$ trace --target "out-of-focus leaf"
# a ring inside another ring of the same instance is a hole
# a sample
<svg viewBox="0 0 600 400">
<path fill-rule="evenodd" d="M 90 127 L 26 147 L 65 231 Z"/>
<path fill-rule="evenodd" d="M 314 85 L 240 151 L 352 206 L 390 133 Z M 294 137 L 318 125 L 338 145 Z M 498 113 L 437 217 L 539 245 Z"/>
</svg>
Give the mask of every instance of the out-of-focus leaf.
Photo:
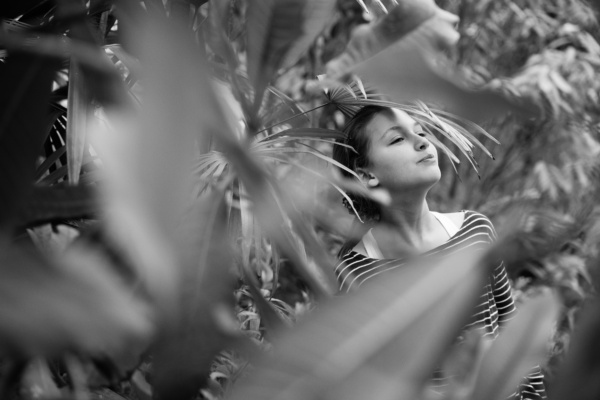
<svg viewBox="0 0 600 400">
<path fill-rule="evenodd" d="M 11 54 L 5 63 L 0 63 L 0 123 L 0 195 L 0 230 L 9 229 L 21 207 L 26 203 L 31 190 L 35 171 L 35 160 L 41 150 L 46 134 L 45 130 L 49 116 L 47 112 L 54 72 L 58 65 L 54 62 L 38 57 L 20 54 Z"/>
<path fill-rule="evenodd" d="M 111 209 L 109 217 L 110 231 L 119 242 L 127 243 L 122 248 L 137 266 L 142 279 L 160 312 L 161 332 L 154 349 L 152 381 L 155 397 L 161 399 L 192 399 L 209 375 L 211 360 L 231 339 L 237 328 L 233 314 L 233 301 L 230 269 L 232 262 L 226 231 L 225 210 L 222 190 L 215 190 L 210 196 L 192 200 L 192 170 L 194 153 L 201 134 L 206 135 L 228 126 L 226 120 L 219 119 L 219 115 L 202 109 L 203 103 L 217 101 L 208 83 L 202 53 L 186 30 L 187 24 L 173 15 L 169 18 L 151 12 L 147 14 L 134 3 L 123 3 L 124 13 L 131 13 L 131 20 L 141 24 L 130 39 L 132 54 L 138 54 L 143 66 L 144 99 L 142 113 L 125 116 L 118 130 L 119 135 L 112 138 L 117 145 L 98 148 L 111 179 L 103 186 Z"/>
<path fill-rule="evenodd" d="M 156 399 L 191 399 L 207 381 L 211 370 L 211 362 L 216 355 L 227 346 L 231 344 L 237 333 L 237 324 L 233 312 L 232 253 L 227 239 L 225 205 L 223 193 L 216 191 L 211 194 L 200 198 L 186 219 L 182 250 L 187 256 L 183 261 L 186 267 L 183 272 L 180 297 L 179 301 L 181 317 L 180 321 L 159 341 L 154 359 L 152 380 Z"/>
<path fill-rule="evenodd" d="M 516 100 L 509 101 L 505 95 L 495 90 L 489 89 L 476 89 L 469 86 L 466 79 L 448 66 L 442 71 L 440 67 L 436 65 L 430 53 L 422 52 L 418 41 L 405 39 L 401 45 L 392 47 L 357 66 L 356 71 L 369 83 L 380 88 L 385 88 L 385 92 L 395 101 L 400 102 L 410 101 L 417 99 L 443 104 L 448 110 L 462 117 L 478 122 L 510 111 L 521 114 L 536 112 L 537 108 L 521 99 L 517 105 Z"/>
<path fill-rule="evenodd" d="M 353 203 L 347 193 L 350 192 L 359 194 L 378 203 L 385 205 L 389 205 L 390 199 L 389 194 L 385 189 L 373 190 L 374 189 L 369 190 L 358 180 L 341 179 L 334 175 L 328 175 L 321 173 L 306 166 L 299 162 L 294 161 L 293 159 L 284 155 L 276 155 L 272 154 L 270 155 L 262 156 L 273 159 L 283 163 L 292 165 L 299 169 L 308 173 L 326 182 L 336 189 L 352 206 L 354 212 L 360 220 L 360 217 L 356 209 L 354 209 Z M 301 193 L 294 193 L 294 199 L 298 197 Z"/>
<path fill-rule="evenodd" d="M 152 392 L 152 388 L 144 376 L 141 371 L 137 370 L 132 374 L 131 381 L 132 387 L 137 396 L 141 400 L 152 400 L 153 397 Z"/>
<path fill-rule="evenodd" d="M 178 227 L 182 213 L 189 201 L 192 188 L 191 170 L 196 138 L 200 127 L 197 107 L 203 94 L 196 84 L 198 74 L 202 73 L 199 51 L 185 30 L 186 25 L 145 11 L 134 2 L 121 2 L 122 12 L 133 25 L 124 38 L 143 64 L 144 100 L 141 112 L 125 109 L 128 114 L 119 114 L 111 109 L 105 117 L 94 119 L 97 125 L 96 146 L 107 176 L 105 184 L 100 186 L 110 212 L 107 216 L 108 230 L 124 253 L 137 268 L 141 279 L 167 319 L 176 318 L 175 307 L 181 270 L 181 258 L 187 256 L 177 251 Z"/>
<path fill-rule="evenodd" d="M 61 393 L 55 382 L 53 381 L 51 372 L 47 364 L 43 359 L 37 358 L 29 364 L 24 374 L 22 384 L 22 390 L 27 398 L 31 398 L 42 397 L 47 398 L 58 397 Z"/>
<path fill-rule="evenodd" d="M 349 72 L 355 65 L 368 59 L 399 40 L 427 20 L 433 17 L 439 9 L 432 0 L 407 0 L 399 2 L 389 13 L 379 20 L 369 25 L 362 25 L 356 28 L 346 49 L 342 54 L 329 62 L 326 67 L 328 75 L 333 78 L 337 78 Z"/>
<path fill-rule="evenodd" d="M 464 255 L 440 261 L 429 260 L 429 264 L 420 263 L 397 270 L 363 288 L 358 292 L 325 304 L 294 331 L 273 341 L 275 353 L 257 362 L 255 371 L 236 387 L 229 400 L 246 399 L 363 399 L 372 396 L 379 399 L 416 398 L 444 353 L 453 341 L 468 318 L 481 290 L 487 269 L 475 257 Z M 431 329 L 434 323 L 439 329 Z"/>
<path fill-rule="evenodd" d="M 133 298 L 118 278 L 107 267 L 103 258 L 92 247 L 72 246 L 61 258 L 61 265 L 53 265 L 17 248 L 2 248 L 0 268 L 3 276 L 0 291 L 3 305 L 0 309 L 0 352 L 5 355 L 38 356 L 55 356 L 65 351 L 80 351 L 92 354 L 99 354 L 106 351 L 117 351 L 127 345 L 129 340 L 147 338 L 151 331 L 149 310 L 138 300 Z"/>
<path fill-rule="evenodd" d="M 543 362 L 547 352 L 548 342 L 560 308 L 558 298 L 549 291 L 531 300 L 519 309 L 517 316 L 510 321 L 486 353 L 479 368 L 475 386 L 469 398 L 473 400 L 483 399 L 498 400 L 506 398 L 515 391 L 521 379 L 536 365 Z"/>
<path fill-rule="evenodd" d="M 567 357 L 559 368 L 550 394 L 552 399 L 563 400 L 576 398 L 583 400 L 597 399 L 600 394 L 600 383 L 595 377 L 597 372 L 600 368 L 600 345 L 597 340 L 600 329 L 600 303 L 597 299 L 585 306 L 579 321 L 579 325 L 573 335 Z"/>
</svg>

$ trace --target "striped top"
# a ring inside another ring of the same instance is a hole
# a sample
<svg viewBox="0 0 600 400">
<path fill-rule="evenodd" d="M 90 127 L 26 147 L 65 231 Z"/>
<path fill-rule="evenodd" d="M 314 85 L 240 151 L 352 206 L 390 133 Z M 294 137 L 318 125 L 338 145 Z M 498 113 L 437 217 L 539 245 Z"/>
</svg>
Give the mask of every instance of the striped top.
<svg viewBox="0 0 600 400">
<path fill-rule="evenodd" d="M 512 290 L 504 264 L 500 261 L 484 287 L 479 301 L 470 320 L 465 329 L 473 328 L 481 331 L 483 336 L 495 338 L 498 334 L 501 325 L 515 316 L 516 310 L 512 295 Z M 400 268 L 408 263 L 409 259 L 379 259 L 371 258 L 354 251 L 349 251 L 341 257 L 340 263 L 334 268 L 341 292 L 349 292 L 357 289 L 377 279 L 372 279 L 385 273 Z M 465 211 L 463 223 L 455 234 L 447 241 L 441 245 L 424 253 L 423 256 L 446 256 L 466 249 L 473 250 L 486 249 L 497 237 L 495 230 L 490 220 L 482 214 L 472 211 Z M 518 391 L 512 398 L 517 399 L 535 399 L 546 398 L 541 369 L 537 366 L 522 382 Z"/>
</svg>

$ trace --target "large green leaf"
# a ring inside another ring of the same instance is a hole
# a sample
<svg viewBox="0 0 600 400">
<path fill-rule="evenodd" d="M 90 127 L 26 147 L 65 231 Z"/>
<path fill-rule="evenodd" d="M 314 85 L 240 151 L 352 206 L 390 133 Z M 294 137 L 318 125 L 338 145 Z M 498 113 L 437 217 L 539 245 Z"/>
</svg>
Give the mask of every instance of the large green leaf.
<svg viewBox="0 0 600 400">
<path fill-rule="evenodd" d="M 488 269 L 481 265 L 480 260 L 464 254 L 462 256 L 416 264 L 391 272 L 383 279 L 376 280 L 356 293 L 335 300 L 325 304 L 292 332 L 281 336 L 273 341 L 274 353 L 256 362 L 255 370 L 233 390 L 230 400 L 245 399 L 344 399 L 348 400 L 370 398 L 384 399 L 417 398 L 445 351 L 449 347 L 468 318 L 480 292 Z"/>
</svg>

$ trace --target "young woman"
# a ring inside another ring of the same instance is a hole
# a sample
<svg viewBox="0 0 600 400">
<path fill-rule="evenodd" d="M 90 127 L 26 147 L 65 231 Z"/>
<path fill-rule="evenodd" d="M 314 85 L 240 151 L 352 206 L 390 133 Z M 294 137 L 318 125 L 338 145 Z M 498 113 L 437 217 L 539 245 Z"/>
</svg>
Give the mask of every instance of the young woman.
<svg viewBox="0 0 600 400">
<path fill-rule="evenodd" d="M 380 207 L 371 200 L 358 196 L 351 196 L 355 208 L 368 229 L 359 241 L 347 243 L 340 252 L 341 261 L 335 271 L 339 284 L 340 291 L 346 292 L 355 290 L 376 280 L 387 272 L 401 268 L 414 256 L 441 256 L 463 250 L 489 246 L 496 238 L 495 230 L 487 217 L 474 211 L 465 211 L 450 213 L 438 213 L 430 210 L 426 198 L 428 192 L 441 178 L 437 151 L 429 139 L 429 135 L 418 122 L 402 110 L 375 106 L 366 106 L 356 113 L 344 129 L 346 138 L 344 143 L 351 146 L 356 152 L 344 146 L 335 146 L 333 158 L 356 173 L 368 188 L 383 188 L 389 192 L 391 199 L 389 206 Z M 502 324 L 513 316 L 516 311 L 512 297 L 511 288 L 504 266 L 501 262 L 495 269 L 483 291 L 480 304 L 474 310 L 472 319 L 466 328 L 480 329 L 484 336 L 496 337 Z M 526 377 L 514 397 L 524 399 L 538 399 L 546 397 L 541 371 L 538 368 Z M 351 176 L 347 171 L 343 171 L 344 175 Z"/>
</svg>

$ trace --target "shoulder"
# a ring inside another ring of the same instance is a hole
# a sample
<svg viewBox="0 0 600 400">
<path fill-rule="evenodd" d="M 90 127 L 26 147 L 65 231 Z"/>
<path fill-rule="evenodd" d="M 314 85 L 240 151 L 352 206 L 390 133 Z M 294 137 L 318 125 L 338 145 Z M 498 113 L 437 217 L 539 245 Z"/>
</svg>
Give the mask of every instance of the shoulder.
<svg viewBox="0 0 600 400">
<path fill-rule="evenodd" d="M 465 216 L 464 220 L 463 227 L 471 228 L 480 228 L 484 229 L 489 232 L 491 238 L 495 240 L 497 236 L 497 234 L 493 224 L 491 220 L 485 215 L 476 211 L 470 210 L 464 210 L 464 214 Z"/>
</svg>

